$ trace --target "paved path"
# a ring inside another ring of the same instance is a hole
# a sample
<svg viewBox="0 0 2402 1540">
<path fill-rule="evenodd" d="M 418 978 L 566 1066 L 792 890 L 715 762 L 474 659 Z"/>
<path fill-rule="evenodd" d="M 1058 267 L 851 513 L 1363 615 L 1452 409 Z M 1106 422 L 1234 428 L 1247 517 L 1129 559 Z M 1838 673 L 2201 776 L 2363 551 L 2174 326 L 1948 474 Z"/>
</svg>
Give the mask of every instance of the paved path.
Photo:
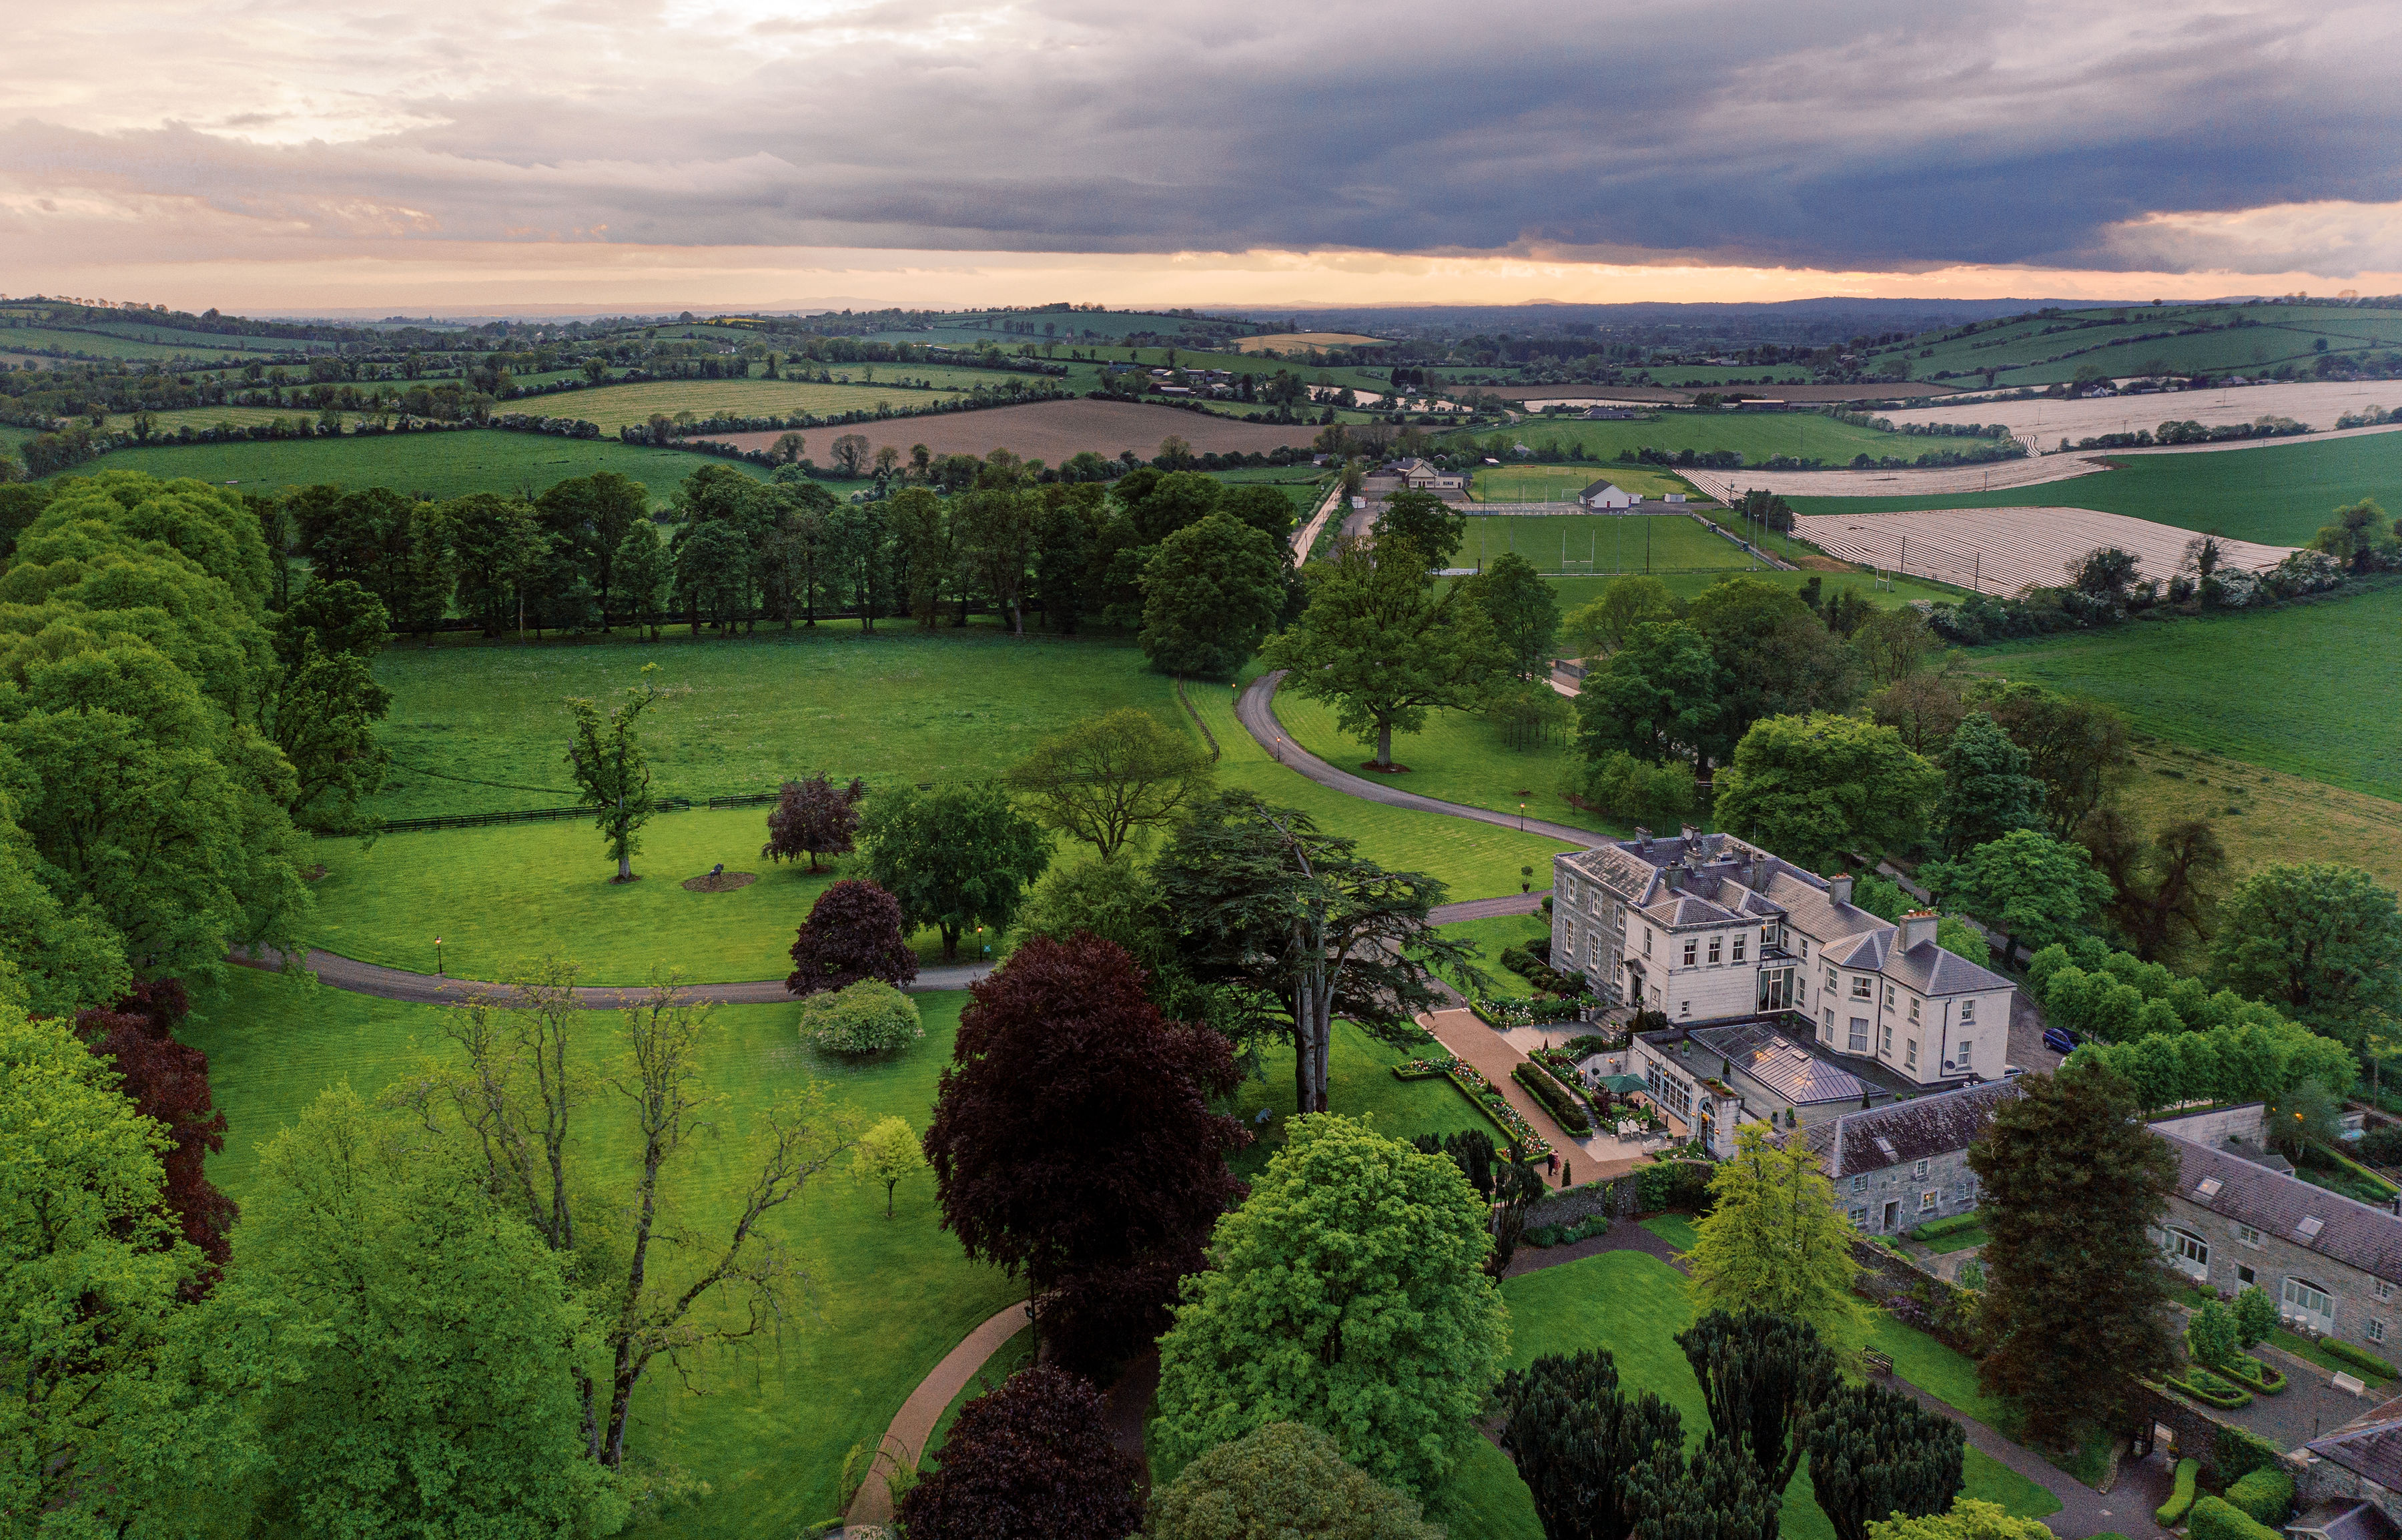
<svg viewBox="0 0 2402 1540">
<path fill-rule="evenodd" d="M 1528 1058 L 1468 1009 L 1442 1010 L 1419 1018 L 1442 1044 L 1464 1063 L 1483 1073 L 1507 1100 L 1571 1166 L 1568 1176 L 1575 1178 L 1574 1163 L 1582 1156 L 1580 1143 L 1565 1130 L 1531 1093 L 1512 1077 L 1515 1067 Z M 1559 1175 L 1545 1178 L 1553 1187 L 1564 1185 Z M 1594 1179 L 1598 1174 L 1588 1170 L 1582 1179 Z"/>
<path fill-rule="evenodd" d="M 303 963 L 323 983 L 348 992 L 412 1003 L 458 1004 L 477 997 L 505 992 L 507 984 L 419 973 L 366 962 L 311 948 L 304 955 Z M 794 999 L 781 978 L 770 980 L 715 983 L 686 983 L 682 992 L 686 999 L 721 1004 L 784 1003 Z M 912 992 L 964 989 L 991 971 L 991 964 L 961 964 L 923 968 L 908 988 Z M 576 1003 L 586 1008 L 613 1010 L 644 996 L 647 985 L 582 985 L 574 990 Z M 269 969 L 279 967 L 283 959 L 276 954 L 255 956 L 236 952 L 229 959 L 239 965 Z"/>
<path fill-rule="evenodd" d="M 983 1323 L 946 1356 L 904 1401 L 880 1443 L 873 1465 L 846 1515 L 846 1525 L 889 1524 L 894 1516 L 886 1474 L 895 1470 L 914 1470 L 943 1411 L 1001 1347 L 1029 1324 L 1027 1305 L 1022 1301 L 1010 1305 Z"/>
<path fill-rule="evenodd" d="M 1504 828 L 1522 829 L 1588 850 L 1608 837 L 1594 831 L 1453 803 L 1411 792 L 1335 767 L 1298 746 L 1273 711 L 1273 695 L 1284 674 L 1280 669 L 1255 680 L 1236 700 L 1236 715 L 1246 729 L 1284 765 L 1330 789 L 1387 805 L 1471 819 Z"/>
<path fill-rule="evenodd" d="M 1296 532 L 1291 544 L 1292 561 L 1296 566 L 1305 562 L 1325 525 L 1344 501 L 1343 488 L 1339 479 L 1305 526 Z"/>
</svg>

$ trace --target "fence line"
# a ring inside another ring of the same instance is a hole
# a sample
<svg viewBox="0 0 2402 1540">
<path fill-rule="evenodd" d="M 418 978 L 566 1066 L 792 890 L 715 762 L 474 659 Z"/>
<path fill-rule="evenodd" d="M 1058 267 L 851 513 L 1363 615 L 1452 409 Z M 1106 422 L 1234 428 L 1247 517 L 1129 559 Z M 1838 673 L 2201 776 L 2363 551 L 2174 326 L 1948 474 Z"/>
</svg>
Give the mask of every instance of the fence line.
<svg viewBox="0 0 2402 1540">
<path fill-rule="evenodd" d="M 1219 761 L 1222 755 L 1221 747 L 1187 696 L 1183 680 L 1180 677 L 1173 681 L 1176 696 L 1195 726 L 1199 729 L 1209 748 L 1212 763 Z"/>
<path fill-rule="evenodd" d="M 482 813 L 446 815 L 384 820 L 376 832 L 387 833 L 477 827 L 584 818 L 594 813 L 591 807 L 580 805 Z M 711 797 L 699 802 L 682 796 L 661 798 L 655 806 L 657 812 L 680 812 L 700 807 L 716 810 L 771 805 L 781 799 L 780 791 Z M 352 837 L 346 834 L 318 832 L 318 837 Z"/>
</svg>

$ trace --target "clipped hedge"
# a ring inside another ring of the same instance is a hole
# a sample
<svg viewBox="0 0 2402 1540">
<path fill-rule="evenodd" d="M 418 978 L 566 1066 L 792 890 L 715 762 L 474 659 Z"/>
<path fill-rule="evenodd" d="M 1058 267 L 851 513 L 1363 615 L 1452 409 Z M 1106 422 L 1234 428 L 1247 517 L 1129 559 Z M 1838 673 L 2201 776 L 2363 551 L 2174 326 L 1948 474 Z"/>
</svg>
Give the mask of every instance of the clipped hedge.
<svg viewBox="0 0 2402 1540">
<path fill-rule="evenodd" d="M 1569 1134 L 1583 1135 L 1591 1131 L 1590 1120 L 1583 1107 L 1547 1072 L 1530 1062 L 1523 1062 L 1512 1067 L 1512 1078 L 1535 1096 Z"/>
<path fill-rule="evenodd" d="M 2385 1379 L 2395 1379 L 2398 1372 L 2392 1364 L 2350 1343 L 2332 1338 L 2317 1340 L 2316 1345 L 2324 1352 L 2346 1363 Z"/>
<path fill-rule="evenodd" d="M 1569 1244 L 1605 1233 L 1613 1222 L 1608 1214 L 1595 1214 L 1571 1222 L 1533 1227 L 1524 1232 L 1524 1240 L 1539 1248 Z"/>
<path fill-rule="evenodd" d="M 2260 1468 L 2277 1466 L 2282 1461 L 2282 1449 L 2247 1430 L 2229 1425 L 2220 1425 L 2216 1438 L 2214 1456 L 2218 1477 L 2222 1481 L 2232 1482 Z"/>
<path fill-rule="evenodd" d="M 2171 1377 L 2165 1381 L 2170 1388 L 2206 1405 L 2225 1409 L 2234 1409 L 2249 1404 L 2253 1398 L 2250 1393 L 2203 1369 L 2189 1368 L 2184 1378 Z"/>
<path fill-rule="evenodd" d="M 1908 1232 L 1910 1239 L 1924 1242 L 1980 1227 L 1983 1222 L 1983 1216 L 1979 1212 L 1970 1212 L 1927 1222 L 1915 1227 Z"/>
<path fill-rule="evenodd" d="M 2284 1540 L 2278 1532 L 2257 1521 L 2220 1498 L 2204 1495 L 2195 1502 L 2189 1515 L 2188 1532 L 2190 1540 Z"/>
<path fill-rule="evenodd" d="M 2172 1528 L 2184 1519 L 2195 1500 L 2200 1464 L 2196 1458 L 2188 1457 L 2180 1461 L 2175 1468 L 2173 1492 L 2168 1502 L 2157 1509 L 2155 1515 L 2156 1521 L 2161 1528 Z"/>
<path fill-rule="evenodd" d="M 2291 1474 L 2281 1465 L 2259 1467 L 2225 1489 L 2224 1500 L 2264 1526 L 2280 1527 L 2292 1509 L 2295 1487 Z"/>
<path fill-rule="evenodd" d="M 2281 1394 L 2287 1386 L 2286 1377 L 2279 1370 L 2260 1360 L 2248 1354 L 2238 1354 L 2231 1360 L 2212 1366 L 2217 1372 L 2259 1394 L 2271 1396 Z"/>
</svg>

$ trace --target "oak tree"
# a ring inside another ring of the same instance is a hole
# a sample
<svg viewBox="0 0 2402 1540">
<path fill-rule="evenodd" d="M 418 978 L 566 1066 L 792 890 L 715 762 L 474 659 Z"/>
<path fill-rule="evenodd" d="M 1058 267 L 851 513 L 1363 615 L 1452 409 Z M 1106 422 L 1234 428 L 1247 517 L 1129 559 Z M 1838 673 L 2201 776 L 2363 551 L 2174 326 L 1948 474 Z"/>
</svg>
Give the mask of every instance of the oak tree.
<svg viewBox="0 0 2402 1540">
<path fill-rule="evenodd" d="M 1208 791 L 1212 772 L 1210 757 L 1187 733 L 1168 728 L 1152 712 L 1129 706 L 1082 722 L 1057 736 L 1045 741 L 1006 775 L 1009 790 L 1028 801 L 1039 820 L 1046 826 L 1093 846 L 1106 862 L 1139 832 L 1169 825 Z"/>
</svg>

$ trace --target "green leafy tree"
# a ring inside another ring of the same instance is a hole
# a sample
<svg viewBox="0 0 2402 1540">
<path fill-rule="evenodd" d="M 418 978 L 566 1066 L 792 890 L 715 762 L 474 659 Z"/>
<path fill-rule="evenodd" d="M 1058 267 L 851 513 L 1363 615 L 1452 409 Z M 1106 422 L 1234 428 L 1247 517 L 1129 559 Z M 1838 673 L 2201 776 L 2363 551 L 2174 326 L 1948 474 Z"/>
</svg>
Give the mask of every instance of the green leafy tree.
<svg viewBox="0 0 2402 1540">
<path fill-rule="evenodd" d="M 272 626 L 279 668 L 262 724 L 294 770 L 294 800 L 287 811 L 331 832 L 348 832 L 363 826 L 359 802 L 381 788 L 391 758 L 374 733 L 374 724 L 388 715 L 392 695 L 374 680 L 371 662 L 382 648 L 390 622 L 380 599 L 353 583 L 310 584 Z"/>
<path fill-rule="evenodd" d="M 1722 755 L 1726 744 L 1721 736 L 1723 678 L 1703 637 L 1683 624 L 1669 622 L 1636 625 L 1601 669 L 1587 672 L 1577 704 L 1580 749 L 1591 760 L 1622 752 L 1651 765 L 1684 759 L 1703 767 Z"/>
<path fill-rule="evenodd" d="M 1807 866 L 1826 866 L 1840 860 L 1843 853 L 1862 846 L 1874 850 L 1905 846 L 1920 833 L 1941 785 L 1941 771 L 1906 748 L 1897 732 L 1858 719 L 1817 713 L 1806 717 L 1780 716 L 1761 720 L 1742 736 L 1730 765 L 1717 777 L 1714 815 L 1722 828 Z"/>
<path fill-rule="evenodd" d="M 1271 1423 L 1202 1455 L 1152 1495 L 1143 1532 L 1146 1540 L 1252 1540 L 1271 1534 L 1280 1540 L 1442 1540 L 1443 1530 L 1424 1522 L 1415 1501 L 1376 1482 L 1344 1460 L 1334 1442 L 1318 1431 L 1294 1423 Z"/>
<path fill-rule="evenodd" d="M 0 792 L 0 1009 L 14 1007 L 42 1017 L 72 1017 L 80 1011 L 109 1008 L 125 996 L 134 983 L 122 939 L 89 901 L 69 908 L 43 884 L 38 872 L 39 858 L 21 830 L 7 818 L 7 799 Z"/>
<path fill-rule="evenodd" d="M 751 613 L 760 543 L 739 524 L 730 520 L 715 520 L 686 526 L 674 539 L 674 589 L 695 635 L 705 623 L 723 637 L 730 637 Z"/>
<path fill-rule="evenodd" d="M 906 1120 L 894 1114 L 878 1121 L 862 1134 L 853 1152 L 852 1174 L 855 1180 L 882 1182 L 887 1187 L 887 1219 L 893 1218 L 893 1195 L 899 1182 L 929 1168 L 920 1140 Z"/>
<path fill-rule="evenodd" d="M 1458 551 L 1466 532 L 1466 515 L 1429 492 L 1404 489 L 1386 496 L 1373 529 L 1377 543 L 1407 543 L 1429 571 L 1447 566 Z"/>
<path fill-rule="evenodd" d="M 1757 721 L 1774 716 L 1848 711 L 1859 697 L 1863 673 L 1857 653 L 1793 593 L 1753 577 L 1723 578 L 1689 603 L 1684 621 L 1706 639 L 1723 679 L 1721 734 L 1727 741 L 1739 740 Z"/>
<path fill-rule="evenodd" d="M 2062 695 L 2031 682 L 1986 679 L 1974 681 L 1964 694 L 1967 708 L 1987 712 L 2030 757 L 2030 772 L 2045 785 L 2043 810 L 2050 833 L 2060 840 L 2072 839 L 2082 821 L 2105 801 L 2117 772 L 2129 761 L 2126 724 L 2113 708 L 2091 698 Z"/>
<path fill-rule="evenodd" d="M 1845 1384 L 1832 1391 L 1814 1419 L 1807 1437 L 1813 1492 L 1840 1540 L 1868 1540 L 1870 1523 L 1882 1519 L 1945 1514 L 1964 1486 L 1965 1430 L 1948 1416 L 1922 1406 L 1910 1396 L 1876 1384 Z"/>
<path fill-rule="evenodd" d="M 1652 1392 L 1622 1392 L 1613 1356 L 1608 1350 L 1585 1349 L 1570 1354 L 1547 1354 L 1503 1377 L 1495 1397 L 1503 1421 L 1498 1441 L 1526 1485 L 1548 1540 L 1626 1540 L 1638 1516 L 1630 1501 L 1630 1478 L 1662 1449 L 1681 1449 L 1683 1433 L 1679 1411 Z"/>
<path fill-rule="evenodd" d="M 1484 611 L 1454 588 L 1437 598 L 1417 549 L 1390 540 L 1374 548 L 1346 547 L 1333 561 L 1313 564 L 1307 571 L 1312 594 L 1300 623 L 1269 641 L 1262 654 L 1270 667 L 1286 671 L 1286 683 L 1299 694 L 1334 705 L 1339 728 L 1374 745 L 1375 767 L 1392 768 L 1391 735 L 1420 731 L 1429 708 L 1470 708 L 1486 682 L 1506 666 Z"/>
<path fill-rule="evenodd" d="M 1624 646 L 1637 626 L 1677 620 L 1683 607 L 1663 580 L 1645 574 L 1633 574 L 1611 579 L 1598 597 L 1570 612 L 1561 622 L 1562 634 L 1581 658 L 1608 654 Z"/>
<path fill-rule="evenodd" d="M 2240 1351 L 2240 1331 L 2234 1313 L 2227 1304 L 2216 1299 L 2204 1300 L 2190 1316 L 2184 1335 L 2188 1355 L 2193 1364 L 2213 1368 L 2226 1364 Z"/>
<path fill-rule="evenodd" d="M 557 482 L 535 500 L 537 517 L 544 530 L 571 562 L 595 596 L 603 631 L 608 630 L 611 609 L 625 604 L 616 575 L 616 556 L 636 525 L 647 522 L 649 496 L 644 485 L 616 472 L 605 471 Z"/>
<path fill-rule="evenodd" d="M 2354 1043 L 2378 1022 L 2402 1017 L 2402 912 L 2396 912 L 2396 895 L 2355 866 L 2326 862 L 2309 862 L 2255 870 L 2225 901 L 2211 954 L 2220 979 L 2240 993 L 2267 1001 L 2307 1024 Z"/>
<path fill-rule="evenodd" d="M 1714 1209 L 1696 1222 L 1697 1240 L 1685 1256 L 1696 1301 L 1705 1308 L 1735 1313 L 1757 1312 L 1783 1316 L 1810 1328 L 1822 1341 L 1848 1347 L 1862 1335 L 1866 1318 L 1851 1289 L 1857 1269 L 1849 1247 L 1855 1232 L 1836 1204 L 1831 1184 L 1819 1169 L 1815 1155 L 1798 1138 L 1779 1146 L 1763 1124 L 1744 1123 L 1736 1132 L 1737 1155 L 1714 1168 L 1709 1181 Z"/>
<path fill-rule="evenodd" d="M 2272 1146 L 2298 1163 L 2313 1147 L 2331 1148 L 2341 1135 L 2342 1105 L 2340 1099 L 2321 1081 L 2304 1079 L 2288 1086 L 2264 1110 L 2264 1131 Z"/>
<path fill-rule="evenodd" d="M 2079 1053 L 2052 1074 L 2022 1077 L 2020 1095 L 2000 1105 L 1967 1157 L 1982 1189 L 1989 1241 L 1980 1254 L 1990 1273 L 1980 1327 L 1989 1350 L 1979 1368 L 1987 1393 L 2017 1398 L 2033 1437 L 2058 1442 L 2081 1424 L 2118 1425 L 2130 1382 L 2173 1366 L 2164 1275 L 2147 1231 L 2160 1222 L 2175 1178 L 2174 1156 L 2139 1120 L 2136 1100 L 2125 1080 Z"/>
<path fill-rule="evenodd" d="M 460 612 L 479 623 L 486 637 L 496 637 L 508 628 L 522 629 L 527 590 L 533 584 L 550 551 L 550 539 L 543 530 L 531 503 L 488 492 L 474 492 L 445 503 L 441 514 L 449 525 L 456 574 L 456 599 Z"/>
<path fill-rule="evenodd" d="M 245 1223 L 238 1226 L 228 1314 L 256 1317 L 281 1347 L 257 1422 L 274 1476 L 260 1486 L 260 1532 L 367 1535 L 423 1527 L 557 1533 L 614 1527 L 627 1513 L 601 1466 L 582 1456 L 573 1368 L 594 1349 L 593 1324 L 568 1286 L 563 1258 L 489 1196 L 461 1150 L 426 1139 L 421 1127 L 372 1113 L 347 1086 L 326 1092 L 267 1146 Z"/>
<path fill-rule="evenodd" d="M 1965 1497 L 1957 1498 L 1947 1511 L 1940 1514 L 1871 1520 L 1866 1526 L 1867 1540 L 2045 1540 L 2054 1533 L 2038 1519 L 2014 1518 L 1999 1504 Z"/>
<path fill-rule="evenodd" d="M 1295 530 L 1295 505 L 1280 487 L 1253 484 L 1227 487 L 1216 510 L 1267 535 L 1277 551 L 1287 551 Z"/>
<path fill-rule="evenodd" d="M 1017 810 L 1001 787 L 953 783 L 924 791 L 904 786 L 874 796 L 865 805 L 858 835 L 870 880 L 895 897 L 908 930 L 932 925 L 941 933 L 945 962 L 957 961 L 960 935 L 971 927 L 988 927 L 997 936 L 1012 923 L 1027 887 L 1040 877 L 1050 862 L 1049 840 L 1040 826 Z"/>
<path fill-rule="evenodd" d="M 1485 612 L 1493 633 L 1514 678 L 1535 681 L 1549 677 L 1551 646 L 1559 628 L 1559 608 L 1553 589 L 1525 557 L 1510 551 L 1495 560 L 1484 572 L 1461 582 L 1474 602 Z"/>
<path fill-rule="evenodd" d="M 2112 896 L 2107 879 L 2094 869 L 2087 850 L 2031 828 L 2021 828 L 1974 847 L 1958 860 L 1926 863 L 1918 876 L 1940 904 L 1961 910 L 2035 951 L 2088 934 Z"/>
<path fill-rule="evenodd" d="M 2017 830 L 2042 830 L 2043 784 L 2029 773 L 2031 760 L 1985 712 L 1972 712 L 1964 719 L 1937 760 L 1945 776 L 1936 812 L 1946 855 L 1954 857 Z"/>
<path fill-rule="evenodd" d="M 2266 1290 L 2257 1286 L 2244 1287 L 2238 1295 L 2232 1306 L 2239 1347 L 2246 1353 L 2270 1337 L 2281 1323 L 2281 1314 L 2276 1299 Z"/>
<path fill-rule="evenodd" d="M 1297 1422 L 1324 1431 L 1372 1478 L 1413 1495 L 1436 1489 L 1458 1462 L 1461 1441 L 1496 1376 L 1507 1343 L 1506 1313 L 1482 1264 L 1488 1246 L 1485 1207 L 1448 1159 L 1427 1155 L 1346 1118 L 1319 1115 L 1296 1119 L 1247 1200 L 1220 1221 L 1211 1244 L 1212 1268 L 1187 1279 L 1174 1327 L 1161 1341 L 1159 1443 L 1168 1460 L 1188 1461 L 1273 1422 Z"/>
<path fill-rule="evenodd" d="M 905 993 L 880 979 L 861 979 L 840 989 L 816 992 L 803 998 L 799 1029 L 803 1038 L 823 1052 L 853 1056 L 870 1055 L 904 1048 L 924 1037 L 918 1007 Z"/>
<path fill-rule="evenodd" d="M 2104 917 L 2140 959 L 2158 962 L 2203 945 L 2216 927 L 2217 885 L 2227 871 L 2228 854 L 2210 821 L 2200 818 L 2173 820 L 2155 831 L 2148 842 L 2123 810 L 2106 804 L 2086 818 L 2077 833 L 2115 893 Z"/>
<path fill-rule="evenodd" d="M 908 612 L 923 629 L 934 627 L 946 590 L 954 581 L 959 565 L 949 513 L 943 500 L 923 486 L 911 486 L 893 494 L 887 515 L 894 531 L 897 585 L 905 599 Z"/>
<path fill-rule="evenodd" d="M 1141 571 L 1142 624 L 1139 640 L 1153 667 L 1162 672 L 1214 679 L 1229 678 L 1245 665 L 1277 622 L 1284 598 L 1284 562 L 1278 547 L 1267 534 L 1223 514 L 1213 514 L 1163 539 Z"/>
<path fill-rule="evenodd" d="M 641 684 L 626 690 L 627 701 L 605 710 L 594 700 L 576 696 L 568 702 L 575 724 L 567 757 L 584 804 L 594 811 L 595 822 L 618 867 L 617 882 L 633 881 L 630 859 L 640 849 L 639 832 L 656 808 L 647 757 L 638 735 L 641 717 L 663 694 L 647 677 Z M 644 665 L 642 673 L 648 676 L 656 665 Z"/>
<path fill-rule="evenodd" d="M 639 628 L 647 625 L 651 640 L 659 639 L 659 618 L 666 606 L 673 577 L 673 559 L 655 523 L 646 518 L 634 521 L 621 541 L 612 562 L 613 597 L 624 615 Z"/>
<path fill-rule="evenodd" d="M 995 488 L 973 490 L 958 500 L 951 516 L 959 557 L 1009 624 L 1012 635 L 1023 636 L 1022 602 L 1034 551 L 1041 511 L 1040 498 L 1030 492 Z"/>
<path fill-rule="evenodd" d="M 1013 792 L 1027 800 L 1043 825 L 1094 846 L 1105 863 L 1140 832 L 1167 826 L 1208 792 L 1212 773 L 1210 757 L 1185 732 L 1168 729 L 1154 714 L 1138 708 L 1122 708 L 1077 723 L 1065 734 L 1045 741 L 1009 772 L 1005 782 Z"/>
<path fill-rule="evenodd" d="M 1843 1379 L 1838 1360 L 1807 1322 L 1758 1310 L 1734 1313 L 1713 1309 L 1676 1339 L 1699 1381 L 1716 1437 L 1749 1455 L 1768 1491 L 1782 1493 L 1799 1466 L 1810 1421 Z"/>
<path fill-rule="evenodd" d="M 1926 618 L 1913 608 L 1899 606 L 1870 612 L 1850 633 L 1850 638 L 1868 672 L 1872 686 L 1886 688 L 1916 673 L 1940 644 Z"/>
<path fill-rule="evenodd" d="M 1622 749 L 1602 760 L 1570 770 L 1574 790 L 1591 806 L 1616 818 L 1650 826 L 1667 826 L 1691 814 L 1699 803 L 1693 768 L 1688 763 L 1648 764 Z"/>
</svg>

